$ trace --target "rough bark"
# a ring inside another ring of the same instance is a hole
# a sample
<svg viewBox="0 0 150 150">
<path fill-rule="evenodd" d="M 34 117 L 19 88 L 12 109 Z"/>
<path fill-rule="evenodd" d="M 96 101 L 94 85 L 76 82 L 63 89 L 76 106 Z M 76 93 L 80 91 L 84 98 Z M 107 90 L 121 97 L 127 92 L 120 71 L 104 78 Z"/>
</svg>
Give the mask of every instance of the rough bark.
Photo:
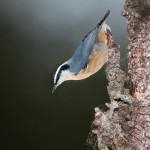
<svg viewBox="0 0 150 150">
<path fill-rule="evenodd" d="M 128 20 L 128 48 L 130 51 L 128 55 L 128 61 L 129 59 L 128 66 L 128 72 L 130 75 L 131 83 L 132 87 L 131 92 L 132 90 L 132 94 L 136 99 L 141 100 L 145 99 L 150 101 L 150 1 L 148 0 L 126 0 L 123 14 Z"/>
<path fill-rule="evenodd" d="M 111 149 L 118 150 L 123 149 L 121 150 L 128 149 L 128 146 L 125 134 L 124 135 L 123 125 L 125 122 L 128 115 L 130 111 L 130 107 L 132 103 L 133 99 L 131 95 L 129 94 L 129 90 L 124 88 L 124 85 L 127 79 L 127 77 L 124 71 L 120 69 L 120 51 L 119 47 L 115 44 L 112 36 L 112 32 L 108 30 L 107 34 L 109 41 L 109 52 L 108 61 L 106 65 L 106 70 L 105 68 L 107 78 L 109 82 L 107 87 L 110 99 L 110 104 L 107 103 L 106 105 L 109 109 L 105 112 L 103 112 L 99 107 L 95 108 L 95 118 L 93 122 L 94 126 L 92 132 L 97 135 L 98 149 L 103 150 Z"/>
<path fill-rule="evenodd" d="M 150 1 L 148 0 L 126 0 L 123 15 L 127 17 L 128 23 L 128 51 L 129 49 L 128 58 L 128 71 L 130 78 L 131 88 L 130 90 L 133 97 L 138 101 L 138 105 L 134 106 L 132 112 L 134 112 L 131 116 L 132 118 L 127 124 L 130 135 L 128 135 L 129 143 L 133 148 L 138 149 L 145 150 L 150 149 Z"/>
<path fill-rule="evenodd" d="M 110 149 L 115 150 L 150 150 L 150 0 L 126 0 L 124 8 L 122 15 L 126 17 L 128 22 L 128 44 L 127 49 L 129 50 L 128 55 L 128 73 L 126 74 L 120 67 L 120 52 L 118 47 L 114 43 L 111 31 L 108 31 L 109 49 L 109 58 L 105 69 L 107 78 L 109 82 L 107 87 L 110 98 L 110 103 L 105 105 L 108 107 L 108 110 L 104 112 L 99 108 L 95 108 L 95 118 L 93 122 L 93 128 L 92 132 L 96 135 L 97 139 L 97 149 L 104 150 Z M 130 83 L 128 87 L 125 87 L 126 83 Z"/>
</svg>

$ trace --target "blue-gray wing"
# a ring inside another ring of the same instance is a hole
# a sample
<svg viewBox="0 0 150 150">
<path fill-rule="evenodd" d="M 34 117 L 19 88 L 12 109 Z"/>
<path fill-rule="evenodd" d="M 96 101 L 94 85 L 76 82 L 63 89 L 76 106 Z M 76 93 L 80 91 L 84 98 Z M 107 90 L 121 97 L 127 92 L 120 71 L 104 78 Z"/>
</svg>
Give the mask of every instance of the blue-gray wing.
<svg viewBox="0 0 150 150">
<path fill-rule="evenodd" d="M 70 70 L 72 72 L 75 74 L 78 74 L 82 69 L 86 68 L 87 65 L 89 61 L 90 54 L 92 53 L 93 49 L 95 43 L 98 42 L 97 36 L 98 28 L 93 29 L 89 34 L 88 32 L 88 34 L 83 40 L 79 46 L 76 50 L 72 57 L 69 61 L 70 65 L 71 65 Z"/>
<path fill-rule="evenodd" d="M 74 73 L 74 74 L 78 74 L 82 69 L 86 68 L 87 65 L 89 61 L 90 54 L 92 53 L 94 47 L 94 43 L 95 44 L 99 42 L 98 39 L 98 33 L 104 22 L 110 13 L 110 11 L 108 10 L 101 21 L 99 22 L 95 28 L 86 35 L 79 46 L 76 50 L 72 57 L 68 62 L 69 64 L 70 62 L 71 68 L 70 66 L 70 71 Z"/>
</svg>

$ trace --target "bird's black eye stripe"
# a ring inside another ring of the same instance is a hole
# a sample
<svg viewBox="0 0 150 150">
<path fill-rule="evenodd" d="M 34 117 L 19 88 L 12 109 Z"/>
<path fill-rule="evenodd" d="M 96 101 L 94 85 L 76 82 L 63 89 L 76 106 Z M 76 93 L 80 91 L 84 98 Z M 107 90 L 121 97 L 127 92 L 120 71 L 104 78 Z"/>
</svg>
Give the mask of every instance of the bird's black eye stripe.
<svg viewBox="0 0 150 150">
<path fill-rule="evenodd" d="M 67 70 L 69 67 L 70 69 L 69 65 L 66 64 L 62 66 L 61 67 L 57 75 L 55 84 L 57 84 L 58 81 L 60 77 L 62 71 Z"/>
</svg>

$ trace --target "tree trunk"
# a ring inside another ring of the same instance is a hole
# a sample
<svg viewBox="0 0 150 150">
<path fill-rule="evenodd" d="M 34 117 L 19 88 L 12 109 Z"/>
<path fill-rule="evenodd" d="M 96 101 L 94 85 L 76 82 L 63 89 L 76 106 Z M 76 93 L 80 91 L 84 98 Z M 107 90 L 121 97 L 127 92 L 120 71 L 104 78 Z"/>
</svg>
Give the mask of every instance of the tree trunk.
<svg viewBox="0 0 150 150">
<path fill-rule="evenodd" d="M 130 0 L 126 0 L 125 6 L 125 10 L 122 14 L 127 17 L 128 21 L 128 48 L 130 51 L 128 57 L 129 61 L 128 63 L 129 67 L 128 68 L 128 72 L 130 75 L 131 82 L 132 88 L 132 94 L 136 99 L 141 100 L 149 100 L 150 102 L 150 1 L 148 0 L 138 0 L 134 1 Z"/>
<path fill-rule="evenodd" d="M 110 149 L 115 150 L 150 150 L 150 0 L 125 0 L 124 10 L 121 14 L 126 17 L 128 21 L 128 44 L 127 49 L 129 50 L 128 55 L 128 71 L 127 75 L 123 70 L 120 69 L 120 52 L 118 47 L 114 43 L 111 31 L 108 31 L 109 47 L 109 58 L 106 67 L 106 75 L 109 82 L 108 87 L 108 91 L 110 98 L 110 104 L 105 104 L 109 108 L 105 113 L 99 108 L 95 108 L 95 118 L 93 122 L 93 126 L 92 133 L 96 134 L 97 140 L 97 149 L 104 150 Z M 128 87 L 125 85 L 130 85 Z"/>
</svg>

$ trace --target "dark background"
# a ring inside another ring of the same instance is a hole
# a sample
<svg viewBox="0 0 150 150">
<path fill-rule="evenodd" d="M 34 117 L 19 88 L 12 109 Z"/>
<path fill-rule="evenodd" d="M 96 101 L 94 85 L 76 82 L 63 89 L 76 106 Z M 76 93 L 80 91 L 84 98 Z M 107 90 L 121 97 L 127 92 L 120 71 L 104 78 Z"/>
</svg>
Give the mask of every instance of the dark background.
<svg viewBox="0 0 150 150">
<path fill-rule="evenodd" d="M 105 103 L 109 98 L 107 92 L 107 81 L 105 77 L 104 68 L 94 75 L 87 79 L 80 81 L 70 81 L 66 82 L 59 87 L 53 95 L 51 93 L 53 86 L 53 73 L 58 66 L 70 57 L 86 33 L 90 31 L 99 21 L 108 9 L 110 9 L 111 13 L 107 21 L 113 32 L 117 44 L 120 44 L 122 49 L 122 55 L 125 51 L 126 39 L 126 20 L 120 15 L 123 8 L 124 0 L 110 0 L 38 0 L 0 0 L 0 87 L 0 97 L 1 103 L 0 108 L 2 117 L 0 122 L 2 131 L 1 135 L 2 139 L 1 150 L 8 150 L 87 150 L 86 141 L 94 115 L 94 108 Z"/>
</svg>

